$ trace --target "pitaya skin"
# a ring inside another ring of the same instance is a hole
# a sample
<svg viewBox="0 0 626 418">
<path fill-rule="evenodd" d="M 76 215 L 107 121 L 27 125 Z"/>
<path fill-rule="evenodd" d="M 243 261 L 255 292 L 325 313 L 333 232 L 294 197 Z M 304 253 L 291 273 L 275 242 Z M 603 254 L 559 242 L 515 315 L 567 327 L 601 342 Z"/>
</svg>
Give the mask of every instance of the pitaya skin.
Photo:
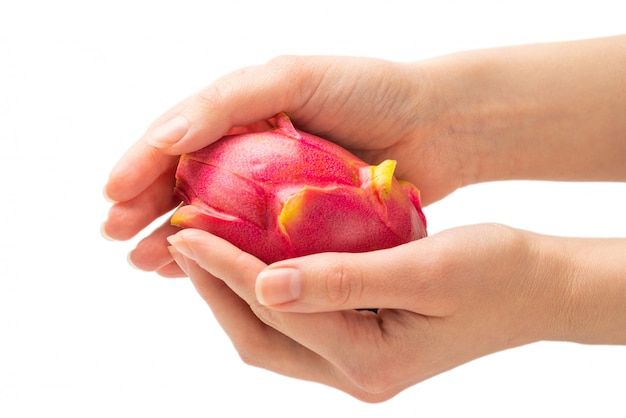
<svg viewBox="0 0 626 418">
<path fill-rule="evenodd" d="M 181 156 L 177 168 L 175 194 L 184 202 L 171 217 L 171 224 L 184 228 L 198 228 L 223 238 L 268 264 L 279 260 L 323 252 L 363 252 L 388 248 L 422 238 L 427 235 L 426 220 L 421 208 L 419 190 L 409 182 L 399 181 L 392 175 L 397 162 L 388 159 L 377 166 L 370 166 L 340 146 L 295 128 L 286 114 L 280 113 L 272 119 L 274 127 L 262 132 L 250 132 L 226 136 L 201 150 Z"/>
</svg>

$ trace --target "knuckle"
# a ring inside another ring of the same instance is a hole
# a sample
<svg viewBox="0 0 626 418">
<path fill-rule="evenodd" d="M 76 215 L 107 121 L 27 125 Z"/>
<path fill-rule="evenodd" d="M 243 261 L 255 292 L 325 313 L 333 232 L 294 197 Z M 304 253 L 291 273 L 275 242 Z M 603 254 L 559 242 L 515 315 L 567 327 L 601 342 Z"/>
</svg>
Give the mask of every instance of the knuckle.
<svg viewBox="0 0 626 418">
<path fill-rule="evenodd" d="M 278 70 L 289 72 L 292 70 L 290 69 L 301 67 L 303 64 L 303 57 L 298 56 L 294 55 L 280 55 L 273 58 L 267 62 L 267 66 L 272 68 Z"/>
<path fill-rule="evenodd" d="M 326 72 L 326 66 L 318 58 L 293 55 L 283 55 L 274 58 L 266 63 L 265 69 L 272 79 L 277 81 L 290 87 L 284 91 L 287 110 L 293 110 L 298 109 L 312 97 L 317 90 L 323 76 Z"/>
<path fill-rule="evenodd" d="M 247 365 L 258 367 L 263 367 L 265 360 L 264 361 L 267 351 L 267 343 L 263 340 L 259 338 L 253 338 L 249 336 L 244 340 L 246 341 L 231 338 L 231 340 L 241 361 Z"/>
<path fill-rule="evenodd" d="M 352 367 L 345 371 L 347 377 L 358 387 L 366 393 L 376 397 L 387 394 L 396 387 L 394 376 L 387 363 L 388 362 L 381 359 L 373 364 L 369 364 L 367 368 L 361 367 Z"/>
<path fill-rule="evenodd" d="M 201 110 L 213 109 L 222 104 L 226 100 L 238 91 L 242 80 L 249 74 L 251 67 L 244 67 L 233 71 L 219 78 L 198 92 L 195 97 L 196 104 Z"/>
<path fill-rule="evenodd" d="M 252 311 L 259 320 L 265 324 L 275 329 L 280 329 L 282 323 L 280 320 L 281 316 L 277 311 L 270 309 L 258 303 L 254 303 L 250 305 Z"/>
<path fill-rule="evenodd" d="M 237 347 L 236 349 L 239 357 L 242 362 L 247 365 L 255 367 L 260 367 L 259 358 L 255 351 Z"/>
<path fill-rule="evenodd" d="M 257 345 L 243 348 L 237 346 L 237 352 L 240 359 L 244 364 L 250 366 L 265 369 L 270 369 L 271 367 L 269 364 L 268 359 L 272 357 L 268 352 L 263 350 Z"/>
<path fill-rule="evenodd" d="M 325 284 L 326 288 L 326 297 L 331 306 L 341 306 L 357 302 L 361 299 L 363 291 L 363 279 L 359 270 L 351 268 L 343 263 L 333 263 L 327 272 Z"/>
<path fill-rule="evenodd" d="M 233 90 L 233 85 L 224 79 L 221 79 L 204 88 L 198 92 L 195 98 L 195 105 L 203 111 L 214 108 L 224 101 L 224 98 L 228 96 Z"/>
<path fill-rule="evenodd" d="M 240 359 L 244 364 L 260 368 L 268 369 L 272 369 L 272 360 L 275 354 L 275 349 L 270 339 L 264 334 L 258 335 L 247 335 L 244 339 L 230 338 Z"/>
</svg>

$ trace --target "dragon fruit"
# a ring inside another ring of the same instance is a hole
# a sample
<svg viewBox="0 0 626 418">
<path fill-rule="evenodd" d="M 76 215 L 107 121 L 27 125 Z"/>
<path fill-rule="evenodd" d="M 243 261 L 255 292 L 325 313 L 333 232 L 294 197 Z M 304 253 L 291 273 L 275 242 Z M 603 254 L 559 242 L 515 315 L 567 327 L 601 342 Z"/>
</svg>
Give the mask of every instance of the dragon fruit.
<svg viewBox="0 0 626 418">
<path fill-rule="evenodd" d="M 396 164 L 394 160 L 386 160 L 376 166 L 370 166 L 340 146 L 296 129 L 285 113 L 273 117 L 271 129 L 260 132 L 247 132 L 229 135 L 198 151 L 181 156 L 177 168 L 175 193 L 184 202 L 173 214 L 171 222 L 178 227 L 203 229 L 219 236 L 267 263 L 289 258 L 322 252 L 362 252 L 393 247 L 426 236 L 426 220 L 421 208 L 418 189 L 408 182 L 396 180 L 393 174 Z"/>
</svg>

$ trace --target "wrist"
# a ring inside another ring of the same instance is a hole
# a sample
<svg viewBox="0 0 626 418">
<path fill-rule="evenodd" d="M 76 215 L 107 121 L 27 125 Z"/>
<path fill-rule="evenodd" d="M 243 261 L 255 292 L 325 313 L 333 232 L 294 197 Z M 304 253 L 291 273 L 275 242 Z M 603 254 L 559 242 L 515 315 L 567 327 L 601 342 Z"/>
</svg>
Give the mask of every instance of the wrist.
<svg viewBox="0 0 626 418">
<path fill-rule="evenodd" d="M 548 237 L 541 237 L 538 247 L 542 255 L 538 257 L 539 262 L 536 271 L 541 272 L 537 285 L 537 298 L 544 305 L 540 310 L 545 313 L 543 330 L 545 334 L 542 339 L 567 341 L 590 344 L 626 344 L 626 263 L 623 256 L 626 250 L 626 239 L 583 239 Z"/>
<path fill-rule="evenodd" d="M 621 111 L 625 106 L 626 84 L 617 81 L 622 79 L 626 56 L 623 52 L 626 36 L 585 41 L 527 45 L 459 53 L 434 59 L 421 64 L 427 68 L 432 87 L 430 95 L 436 135 L 441 143 L 453 143 L 459 176 L 463 185 L 496 180 L 525 179 L 560 180 L 626 180 L 626 167 L 621 159 L 626 151 L 626 122 Z"/>
<path fill-rule="evenodd" d="M 440 136 L 447 136 L 446 140 L 457 144 L 457 154 L 461 160 L 459 166 L 464 185 L 491 181 L 527 178 L 542 176 L 547 167 L 553 167 L 554 144 L 548 145 L 547 137 L 553 142 L 557 139 L 549 132 L 554 130 L 549 124 L 566 125 L 568 117 L 561 113 L 568 107 L 553 102 L 542 87 L 538 80 L 533 78 L 541 65 L 534 56 L 534 50 L 523 47 L 505 48 L 465 52 L 434 60 L 434 70 L 442 78 L 436 83 L 446 87 L 444 93 L 440 95 L 439 124 L 442 128 Z"/>
</svg>

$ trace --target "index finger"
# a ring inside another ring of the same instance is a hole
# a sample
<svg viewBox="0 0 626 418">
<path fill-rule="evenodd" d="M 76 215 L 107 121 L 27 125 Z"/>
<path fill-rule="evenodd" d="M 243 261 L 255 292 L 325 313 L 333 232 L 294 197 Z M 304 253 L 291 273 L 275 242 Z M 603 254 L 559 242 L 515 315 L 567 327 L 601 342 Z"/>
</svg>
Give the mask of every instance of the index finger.
<svg viewBox="0 0 626 418">
<path fill-rule="evenodd" d="M 112 170 L 105 191 L 106 196 L 112 201 L 126 201 L 132 199 L 144 190 L 169 167 L 173 164 L 179 155 L 197 150 L 219 139 L 234 127 L 244 126 L 273 117 L 278 113 L 292 110 L 293 96 L 307 90 L 303 83 L 310 83 L 311 79 L 309 70 L 296 74 L 283 66 L 275 65 L 264 65 L 242 69 L 222 77 L 204 89 L 180 103 L 160 117 L 152 124 L 141 138 L 128 150 Z"/>
<path fill-rule="evenodd" d="M 123 155 L 119 162 L 115 165 L 110 174 L 104 192 L 108 199 L 115 202 L 126 202 L 138 196 L 152 184 L 164 173 L 174 165 L 179 157 L 174 155 L 168 155 L 164 153 L 140 139 Z"/>
</svg>

